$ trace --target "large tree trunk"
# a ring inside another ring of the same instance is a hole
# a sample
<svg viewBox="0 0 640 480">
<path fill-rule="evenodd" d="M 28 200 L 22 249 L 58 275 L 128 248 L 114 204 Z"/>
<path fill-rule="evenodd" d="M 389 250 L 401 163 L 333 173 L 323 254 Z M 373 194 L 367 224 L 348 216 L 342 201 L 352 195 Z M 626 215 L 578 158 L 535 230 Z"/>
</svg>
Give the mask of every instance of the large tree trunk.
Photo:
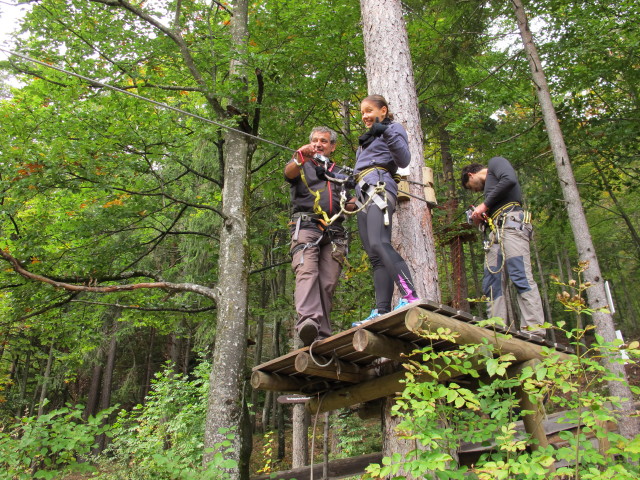
<svg viewBox="0 0 640 480">
<path fill-rule="evenodd" d="M 409 175 L 410 180 L 422 183 L 422 170 L 424 166 L 423 139 L 408 41 L 400 0 L 361 0 L 361 11 L 366 62 L 366 69 L 369 94 L 381 94 L 386 98 L 397 121 L 403 125 L 407 131 L 412 158 Z M 431 213 L 425 202 L 414 198 L 410 201 L 399 203 L 394 224 L 394 235 L 396 247 L 410 267 L 418 294 L 421 298 L 436 301 L 440 300 Z M 410 193 L 423 199 L 422 186 L 411 184 Z"/>
<path fill-rule="evenodd" d="M 404 126 L 408 135 L 412 160 L 409 170 L 409 180 L 422 183 L 422 170 L 424 166 L 423 139 L 412 65 L 407 36 L 400 0 L 361 0 L 361 12 L 367 76 L 369 94 L 380 94 L 385 97 L 396 120 Z M 394 244 L 409 266 L 419 296 L 423 299 L 435 301 L 440 300 L 431 213 L 426 202 L 413 198 L 409 201 L 399 203 L 394 221 Z M 414 448 L 415 444 L 397 439 L 391 426 L 397 422 L 390 414 L 390 410 L 386 410 L 384 424 L 390 428 L 385 430 L 383 455 L 388 456 L 394 453 L 406 453 Z M 409 193 L 423 199 L 422 187 L 412 183 Z"/>
<path fill-rule="evenodd" d="M 242 398 L 246 352 L 246 329 L 248 293 L 247 239 L 248 235 L 247 224 L 248 210 L 247 206 L 248 166 L 250 155 L 249 140 L 247 136 L 235 131 L 228 130 L 225 134 L 223 204 L 224 223 L 220 233 L 218 297 L 217 306 L 217 333 L 209 384 L 209 396 L 205 427 L 205 449 L 214 448 L 226 439 L 225 429 L 232 429 L 234 433 L 232 458 L 238 462 L 238 467 L 230 471 L 231 478 L 248 478 L 248 470 L 242 460 L 244 447 L 240 430 L 243 411 Z M 248 0 L 236 0 L 233 11 L 232 24 L 233 43 L 240 54 L 246 51 L 248 8 Z M 241 82 L 243 77 L 238 62 L 232 62 L 231 75 Z M 204 454 L 204 462 L 208 463 L 213 457 L 213 451 Z"/>
<path fill-rule="evenodd" d="M 562 133 L 539 56 L 530 31 L 526 14 L 521 0 L 511 0 L 529 64 L 552 150 L 577 249 L 580 263 L 588 264 L 584 273 L 584 280 L 592 285 L 587 291 L 588 306 L 595 310 L 592 317 L 597 332 L 607 342 L 612 342 L 616 339 L 614 323 L 611 314 L 602 311 L 607 305 L 604 283 L 594 246 Z M 611 394 L 627 400 L 623 403 L 623 413 L 619 423 L 620 433 L 627 438 L 632 438 L 640 432 L 637 418 L 630 416 L 634 411 L 631 392 L 627 383 L 612 381 L 608 383 Z M 626 379 L 626 375 L 623 364 L 612 362 L 610 358 L 604 357 L 603 362 L 606 367 L 617 375 Z"/>
</svg>

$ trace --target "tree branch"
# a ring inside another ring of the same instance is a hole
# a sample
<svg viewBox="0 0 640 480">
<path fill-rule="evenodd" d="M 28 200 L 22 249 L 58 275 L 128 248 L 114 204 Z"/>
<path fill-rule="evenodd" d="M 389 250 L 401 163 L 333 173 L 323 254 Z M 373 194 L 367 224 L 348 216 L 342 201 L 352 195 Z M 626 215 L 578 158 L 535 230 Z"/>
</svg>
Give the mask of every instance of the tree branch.
<svg viewBox="0 0 640 480">
<path fill-rule="evenodd" d="M 107 306 L 133 310 L 152 312 L 175 312 L 192 314 L 193 313 L 200 313 L 214 310 L 218 307 L 215 305 L 196 309 L 180 308 L 163 308 L 143 307 L 132 305 L 127 305 L 116 303 L 95 302 L 84 300 L 72 300 L 72 303 L 81 303 L 93 305 Z"/>
<path fill-rule="evenodd" d="M 210 94 L 205 81 L 197 67 L 187 45 L 179 31 L 170 29 L 153 17 L 149 15 L 141 9 L 124 0 L 91 0 L 91 1 L 111 6 L 121 7 L 160 31 L 175 43 L 179 48 L 184 61 L 196 83 L 203 89 L 203 94 L 215 112 L 223 118 L 227 117 L 226 111 L 215 97 Z"/>
<path fill-rule="evenodd" d="M 0 256 L 9 263 L 14 271 L 18 274 L 30 280 L 50 285 L 56 288 L 74 292 L 108 293 L 130 291 L 141 289 L 160 289 L 172 291 L 190 292 L 198 294 L 217 301 L 218 294 L 215 289 L 192 283 L 153 282 L 122 285 L 98 286 L 80 285 L 56 281 L 48 277 L 33 273 L 25 269 L 20 262 L 7 251 L 0 249 Z"/>
</svg>

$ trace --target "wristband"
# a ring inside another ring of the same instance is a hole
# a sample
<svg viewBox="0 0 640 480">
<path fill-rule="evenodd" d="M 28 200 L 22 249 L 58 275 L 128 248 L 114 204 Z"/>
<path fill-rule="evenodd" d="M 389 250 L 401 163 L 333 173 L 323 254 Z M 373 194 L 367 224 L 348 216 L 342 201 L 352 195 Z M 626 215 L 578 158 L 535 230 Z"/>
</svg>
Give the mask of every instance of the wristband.
<svg viewBox="0 0 640 480">
<path fill-rule="evenodd" d="M 303 167 L 302 166 L 305 162 L 304 156 L 302 155 L 300 151 L 296 151 L 295 153 L 299 156 L 300 161 L 297 160 L 295 154 L 294 155 L 292 159 L 295 164 L 299 167 Z"/>
</svg>

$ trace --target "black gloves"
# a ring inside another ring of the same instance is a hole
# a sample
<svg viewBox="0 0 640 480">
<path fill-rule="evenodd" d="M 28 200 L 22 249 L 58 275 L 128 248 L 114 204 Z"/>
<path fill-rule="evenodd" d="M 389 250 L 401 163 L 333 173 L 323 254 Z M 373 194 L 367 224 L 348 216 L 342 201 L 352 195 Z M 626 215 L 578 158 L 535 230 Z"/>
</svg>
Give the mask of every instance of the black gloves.
<svg viewBox="0 0 640 480">
<path fill-rule="evenodd" d="M 327 177 L 330 177 L 335 178 L 335 174 L 327 170 L 323 167 L 323 166 L 319 165 L 315 167 L 316 174 L 318 178 L 318 179 L 322 180 L 327 181 Z"/>
<path fill-rule="evenodd" d="M 374 137 L 378 137 L 382 135 L 384 131 L 388 128 L 389 124 L 387 123 L 382 123 L 378 122 L 378 118 L 376 118 L 376 121 L 372 126 L 369 131 L 370 134 Z"/>
</svg>

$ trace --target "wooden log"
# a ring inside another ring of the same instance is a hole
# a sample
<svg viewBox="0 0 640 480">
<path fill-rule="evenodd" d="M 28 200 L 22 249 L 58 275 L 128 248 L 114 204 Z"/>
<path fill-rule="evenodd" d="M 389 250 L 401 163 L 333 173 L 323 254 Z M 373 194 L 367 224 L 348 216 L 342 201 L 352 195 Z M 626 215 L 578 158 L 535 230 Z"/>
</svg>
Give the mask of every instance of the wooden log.
<svg viewBox="0 0 640 480">
<path fill-rule="evenodd" d="M 546 415 L 544 407 L 541 403 L 533 401 L 527 392 L 520 385 L 516 387 L 515 391 L 520 403 L 520 408 L 534 413 L 523 415 L 523 422 L 525 430 L 530 436 L 538 442 L 530 445 L 533 450 L 546 447 L 549 445 L 544 425 Z M 513 366 L 508 369 L 508 376 L 513 377 L 518 375 L 527 367 L 534 367 L 541 362 L 539 359 L 533 359 Z"/>
<path fill-rule="evenodd" d="M 313 414 L 339 409 L 360 403 L 367 402 L 388 396 L 395 395 L 403 390 L 406 371 L 402 370 L 388 375 L 337 390 L 332 390 L 319 398 L 313 398 L 306 404 L 309 411 Z M 448 364 L 440 358 L 430 363 L 431 370 L 440 373 L 437 379 L 432 376 L 425 374 L 415 377 L 417 381 L 445 381 L 461 375 L 459 372 L 447 369 Z M 469 358 L 473 366 L 477 367 L 479 363 L 479 358 Z"/>
<path fill-rule="evenodd" d="M 406 180 L 407 177 L 402 177 L 401 181 L 398 184 L 398 189 L 397 200 L 400 202 L 408 201 L 410 200 L 410 196 L 403 192 L 409 192 L 409 184 Z"/>
<path fill-rule="evenodd" d="M 375 356 L 400 361 L 406 361 L 411 352 L 417 348 L 415 345 L 401 340 L 374 333 L 364 329 L 358 331 L 354 334 L 352 342 L 353 346 L 356 351 L 366 353 Z"/>
<path fill-rule="evenodd" d="M 251 384 L 254 389 L 266 390 L 284 392 L 300 392 L 303 384 L 300 380 L 292 377 L 273 374 L 261 371 L 254 371 L 251 376 Z"/>
<path fill-rule="evenodd" d="M 423 192 L 425 199 L 429 205 L 433 207 L 437 205 L 437 200 L 433 181 L 434 179 L 433 174 L 433 170 L 429 167 L 422 167 L 422 174 Z"/>
<path fill-rule="evenodd" d="M 489 344 L 495 346 L 496 352 L 513 354 L 518 362 L 523 362 L 528 360 L 544 358 L 541 345 L 534 344 L 515 338 L 510 338 L 506 335 L 460 321 L 438 313 L 416 307 L 407 311 L 405 318 L 405 324 L 408 329 L 416 333 L 420 330 L 427 330 L 435 333 L 438 328 L 447 328 L 458 334 L 456 344 L 481 344 L 485 338 Z M 565 360 L 569 358 L 566 354 L 558 352 L 561 360 Z"/>
<path fill-rule="evenodd" d="M 333 460 L 328 463 L 328 468 L 327 477 L 333 479 L 339 479 L 364 474 L 367 466 L 374 463 L 381 463 L 382 459 L 382 452 L 375 453 L 344 459 Z M 310 480 L 311 467 L 307 466 L 290 470 L 260 475 L 251 477 L 251 480 L 266 480 L 270 479 L 283 480 Z M 313 465 L 313 478 L 318 479 L 322 479 L 323 469 L 323 463 Z"/>
<path fill-rule="evenodd" d="M 312 357 L 307 351 L 298 353 L 295 359 L 295 369 L 300 373 L 354 383 L 358 383 L 366 381 L 370 377 L 368 374 L 361 372 L 360 367 L 354 364 L 343 362 L 336 358 L 330 359 L 315 355 Z"/>
</svg>

